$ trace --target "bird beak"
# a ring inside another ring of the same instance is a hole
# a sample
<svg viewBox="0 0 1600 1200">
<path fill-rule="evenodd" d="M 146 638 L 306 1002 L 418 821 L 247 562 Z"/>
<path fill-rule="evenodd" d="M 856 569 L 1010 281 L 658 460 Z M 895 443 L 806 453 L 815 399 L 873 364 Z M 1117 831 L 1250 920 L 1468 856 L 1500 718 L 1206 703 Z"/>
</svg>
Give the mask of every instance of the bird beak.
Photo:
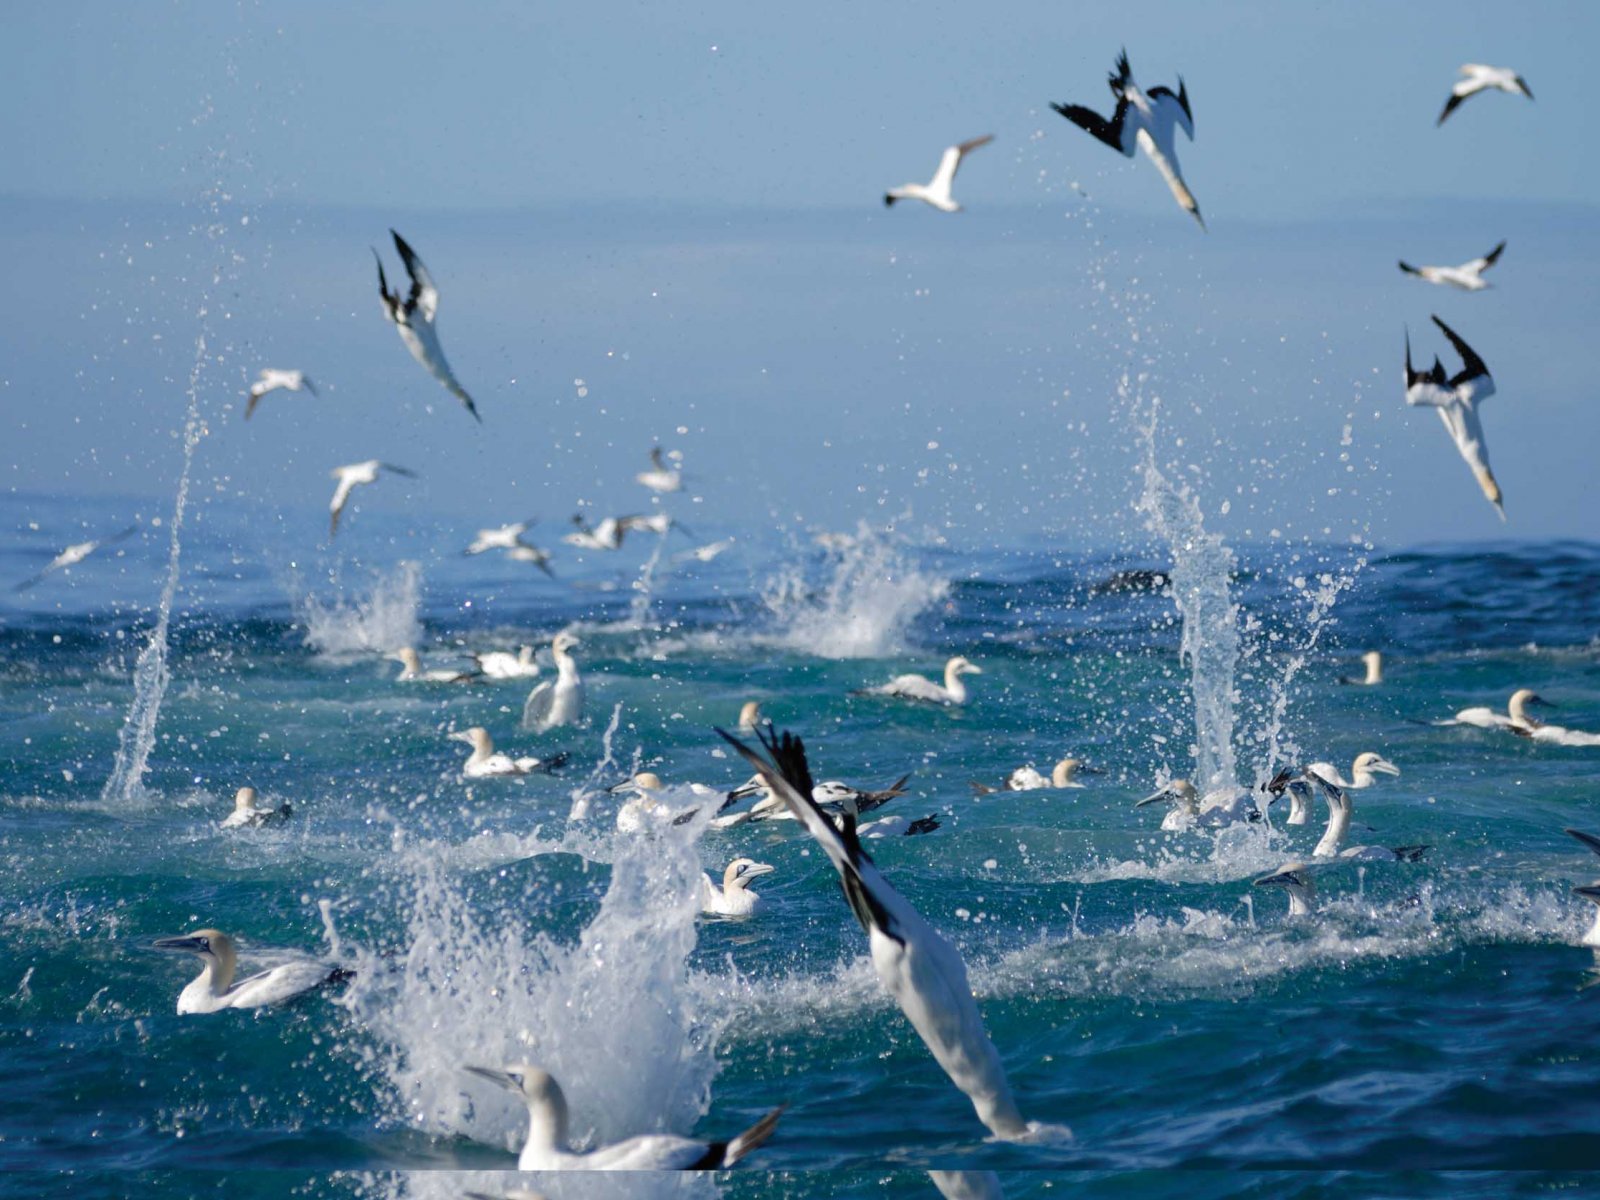
<svg viewBox="0 0 1600 1200">
<path fill-rule="evenodd" d="M 618 794 L 634 786 L 632 776 L 605 788 L 606 794 Z"/>
<path fill-rule="evenodd" d="M 965 669 L 967 673 L 976 674 L 980 675 L 984 673 L 982 669 L 975 664 L 968 663 Z"/>
<path fill-rule="evenodd" d="M 772 873 L 777 869 L 774 866 L 762 863 L 754 863 L 744 869 L 740 876 L 745 878 Z"/>
<path fill-rule="evenodd" d="M 727 797 L 728 801 L 733 802 L 759 793 L 764 789 L 764 785 L 758 776 L 728 792 Z"/>
<path fill-rule="evenodd" d="M 1135 804 L 1135 808 L 1142 807 L 1161 801 L 1171 799 L 1172 793 L 1167 789 L 1162 789 L 1142 799 Z"/>
<path fill-rule="evenodd" d="M 1600 906 L 1600 884 L 1579 886 L 1572 889 L 1574 893 Z"/>
<path fill-rule="evenodd" d="M 1374 771 L 1383 773 L 1398 777 L 1402 773 L 1398 767 L 1386 760 L 1380 760 L 1370 765 L 1370 769 Z"/>
<path fill-rule="evenodd" d="M 1253 880 L 1253 886 L 1257 887 L 1270 886 L 1286 886 L 1296 881 L 1294 872 L 1286 871 L 1279 871 Z"/>
<path fill-rule="evenodd" d="M 201 951 L 200 938 L 193 936 L 177 936 L 158 939 L 151 944 L 156 950 L 197 953 Z"/>
<path fill-rule="evenodd" d="M 497 1069 L 468 1065 L 464 1067 L 465 1071 L 490 1081 L 507 1090 L 516 1091 L 521 1090 L 506 1072 Z"/>
<path fill-rule="evenodd" d="M 473 738 L 469 732 L 463 730 L 451 732 L 447 735 L 449 739 L 469 743 L 473 743 Z"/>
</svg>

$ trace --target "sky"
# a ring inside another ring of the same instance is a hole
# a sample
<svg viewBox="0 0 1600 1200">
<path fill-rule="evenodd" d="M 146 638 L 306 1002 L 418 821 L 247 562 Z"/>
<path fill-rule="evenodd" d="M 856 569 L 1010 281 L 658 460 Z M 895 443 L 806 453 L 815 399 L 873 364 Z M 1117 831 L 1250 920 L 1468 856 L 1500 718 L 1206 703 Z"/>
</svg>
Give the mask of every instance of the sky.
<svg viewBox="0 0 1600 1200">
<path fill-rule="evenodd" d="M 1156 458 L 1186 479 L 1229 537 L 1371 538 L 1381 543 L 1594 535 L 1588 466 L 1600 427 L 1581 343 L 1596 310 L 1600 177 L 1579 92 L 1600 22 L 1594 6 L 1173 4 L 1117 5 L 476 5 L 462 11 L 395 0 L 380 4 L 91 4 L 12 7 L 0 56 L 0 241 L 20 303 L 0 331 L 0 484 L 18 521 L 34 493 L 171 496 L 192 373 L 206 430 L 195 465 L 203 498 L 291 512 L 323 508 L 332 465 L 377 456 L 420 470 L 418 483 L 370 489 L 362 505 L 456 514 L 467 524 L 635 510 L 651 501 L 631 480 L 654 440 L 683 451 L 692 482 L 679 514 L 714 533 L 760 521 L 843 525 L 907 514 L 960 545 L 1134 540 L 1143 425 L 1160 397 Z M 1178 211 L 1148 163 L 1120 158 L 1049 111 L 1051 100 L 1110 107 L 1104 75 L 1124 45 L 1142 84 L 1187 82 L 1197 131 L 1179 155 L 1211 231 Z M 1443 347 L 1427 316 L 1440 313 L 1490 362 L 1500 389 L 1483 416 L 1511 522 L 1500 525 L 1431 413 L 1406 409 L 1398 382 L 1404 329 L 1425 359 Z M 370 245 L 399 273 L 386 230 L 404 232 L 438 279 L 443 345 L 485 416 L 480 429 L 411 361 L 378 310 Z M 957 181 L 963 214 L 880 205 L 885 186 L 929 176 L 944 144 L 992 131 Z M 1491 291 L 1468 296 L 1402 278 L 1393 260 L 1458 263 L 1509 240 Z M 1491 93 L 1433 125 L 1460 62 L 1510 64 L 1527 76 L 1537 101 Z M 244 425 L 243 383 L 267 364 L 305 367 L 325 397 L 274 396 Z"/>
</svg>

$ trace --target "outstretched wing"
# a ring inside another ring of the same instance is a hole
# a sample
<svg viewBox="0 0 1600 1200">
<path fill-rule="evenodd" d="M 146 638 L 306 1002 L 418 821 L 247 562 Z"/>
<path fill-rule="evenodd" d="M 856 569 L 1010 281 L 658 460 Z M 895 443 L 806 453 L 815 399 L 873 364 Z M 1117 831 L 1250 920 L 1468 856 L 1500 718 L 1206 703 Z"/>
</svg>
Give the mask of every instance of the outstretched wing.
<svg viewBox="0 0 1600 1200">
<path fill-rule="evenodd" d="M 1462 359 L 1465 368 L 1447 381 L 1451 387 L 1456 387 L 1465 382 L 1490 374 L 1489 370 L 1481 358 L 1447 325 L 1435 315 L 1431 319 L 1445 335 Z"/>
<path fill-rule="evenodd" d="M 1178 93 L 1174 94 L 1169 88 L 1162 86 L 1153 87 L 1148 94 L 1157 121 L 1162 123 L 1171 122 L 1184 129 L 1191 142 L 1194 137 L 1193 116 L 1186 90 L 1186 85 L 1180 75 Z"/>
<path fill-rule="evenodd" d="M 420 311 L 425 321 L 432 322 L 437 311 L 438 297 L 437 289 L 426 268 L 410 246 L 398 233 L 391 229 L 393 240 L 412 281 L 412 287 L 406 302 L 407 311 Z"/>
<path fill-rule="evenodd" d="M 1124 95 L 1119 100 L 1113 116 L 1108 120 L 1093 110 L 1081 105 L 1067 105 L 1052 103 L 1051 107 L 1062 116 L 1114 149 L 1129 157 L 1134 156 L 1135 138 L 1128 136 L 1129 128 L 1125 122 L 1129 103 Z"/>
<path fill-rule="evenodd" d="M 1436 127 L 1441 125 L 1468 96 L 1452 92 L 1436 122 Z"/>
<path fill-rule="evenodd" d="M 1506 241 L 1502 240 L 1493 250 L 1483 257 L 1474 260 L 1466 265 L 1466 269 L 1479 274 L 1495 264 L 1506 246 Z"/>
<path fill-rule="evenodd" d="M 525 703 L 521 723 L 524 728 L 540 728 L 548 722 L 553 705 L 554 693 L 554 681 L 547 680 L 537 685 L 530 693 Z"/>
<path fill-rule="evenodd" d="M 960 166 L 966 155 L 976 149 L 993 141 L 993 135 L 985 135 L 946 149 L 930 186 L 932 190 L 949 189 Z"/>
</svg>

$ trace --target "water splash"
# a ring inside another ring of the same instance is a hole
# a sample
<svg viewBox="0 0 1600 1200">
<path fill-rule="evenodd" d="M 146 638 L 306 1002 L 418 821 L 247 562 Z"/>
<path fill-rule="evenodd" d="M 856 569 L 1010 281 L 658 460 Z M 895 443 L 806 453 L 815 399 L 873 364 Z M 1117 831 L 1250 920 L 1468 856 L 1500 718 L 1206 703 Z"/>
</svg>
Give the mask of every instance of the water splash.
<svg viewBox="0 0 1600 1200">
<path fill-rule="evenodd" d="M 407 561 L 388 573 L 376 572 L 369 592 L 352 600 L 340 595 L 328 602 L 309 595 L 297 606 L 299 619 L 304 626 L 306 644 L 324 656 L 343 657 L 372 653 L 390 653 L 401 647 L 417 645 L 421 638 L 420 618 L 422 573 L 419 564 Z"/>
<path fill-rule="evenodd" d="M 665 530 L 658 537 L 651 554 L 643 565 L 638 578 L 630 585 L 634 593 L 630 601 L 630 625 L 637 630 L 644 630 L 648 627 L 655 575 L 665 550 L 668 534 Z"/>
</svg>

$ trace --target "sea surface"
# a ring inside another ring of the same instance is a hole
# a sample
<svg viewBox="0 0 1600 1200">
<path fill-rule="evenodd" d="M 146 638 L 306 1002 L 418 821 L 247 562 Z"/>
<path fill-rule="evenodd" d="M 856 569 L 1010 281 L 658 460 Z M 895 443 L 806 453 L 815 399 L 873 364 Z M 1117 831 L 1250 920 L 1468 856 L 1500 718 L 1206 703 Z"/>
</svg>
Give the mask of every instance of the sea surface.
<svg viewBox="0 0 1600 1200">
<path fill-rule="evenodd" d="M 352 512 L 331 550 L 318 512 L 262 514 L 218 498 L 191 510 L 172 544 L 173 499 L 0 498 L 0 586 L 28 577 L 66 544 L 135 522 L 138 535 L 0 603 L 0 1182 L 11 1194 L 503 1195 L 522 1130 L 520 1109 L 462 1067 L 535 1061 L 561 1079 L 579 1136 L 603 1141 L 658 1128 L 724 1138 L 787 1103 L 777 1134 L 736 1173 L 704 1179 L 539 1182 L 545 1194 L 936 1195 L 927 1168 L 996 1170 L 1007 1195 L 1507 1195 L 1582 1186 L 1600 1165 L 1600 992 L 1583 935 L 1595 913 L 1571 888 L 1600 878 L 1600 864 L 1562 828 L 1600 829 L 1600 752 L 1432 722 L 1532 686 L 1563 725 L 1600 731 L 1600 546 L 1574 543 L 1420 547 L 1223 544 L 1204 531 L 1203 498 L 1150 473 L 1137 537 L 1106 551 L 1030 544 L 975 551 L 865 524 L 826 550 L 807 532 L 694 521 L 694 534 L 639 535 L 615 555 L 557 553 L 555 581 L 492 555 L 462 557 L 473 530 L 457 520 Z M 960 949 L 1023 1114 L 1074 1132 L 1034 1146 L 993 1143 L 879 985 L 828 862 L 792 821 L 706 831 L 703 817 L 653 835 L 619 835 L 607 786 L 647 768 L 689 809 L 692 782 L 730 788 L 750 775 L 717 738 L 748 698 L 806 741 L 815 775 L 877 788 L 910 771 L 909 794 L 884 811 L 940 820 L 938 833 L 872 844 L 883 874 Z M 1355 841 L 1433 847 L 1420 863 L 1336 867 L 1318 875 L 1317 912 L 1291 922 L 1283 894 L 1250 881 L 1311 850 L 1325 818 L 1286 828 L 1280 805 L 1255 824 L 1163 834 L 1160 806 L 1133 807 L 1162 780 L 1204 773 L 1251 789 L 1284 764 L 1351 758 L 1376 749 L 1403 772 L 1356 794 Z M 355 981 L 276 1009 L 179 1018 L 173 1008 L 193 961 L 152 951 L 152 940 L 205 926 L 235 934 L 247 969 L 307 953 L 354 967 Z M 433 666 L 460 664 L 466 651 L 543 645 L 571 629 L 589 694 L 586 723 L 538 736 L 517 729 L 529 681 L 460 686 L 397 683 L 389 652 L 409 643 Z M 906 670 L 936 675 L 953 653 L 979 663 L 967 706 L 949 710 L 851 694 Z M 475 724 L 509 752 L 571 755 L 555 777 L 464 780 L 452 732 Z M 772 865 L 754 918 L 701 918 L 698 878 L 742 854 Z M 1097 769 L 1079 789 L 975 795 L 970 785 L 1070 755 Z M 243 784 L 294 809 L 279 829 L 218 829 Z M 1387 657 L 1382 687 L 1340 686 L 1370 647 Z M 1166 587 L 1097 587 L 1135 567 L 1172 573 Z M 709 564 L 677 556 L 725 534 L 738 540 Z M 170 625 L 150 652 L 170 577 Z"/>
</svg>

